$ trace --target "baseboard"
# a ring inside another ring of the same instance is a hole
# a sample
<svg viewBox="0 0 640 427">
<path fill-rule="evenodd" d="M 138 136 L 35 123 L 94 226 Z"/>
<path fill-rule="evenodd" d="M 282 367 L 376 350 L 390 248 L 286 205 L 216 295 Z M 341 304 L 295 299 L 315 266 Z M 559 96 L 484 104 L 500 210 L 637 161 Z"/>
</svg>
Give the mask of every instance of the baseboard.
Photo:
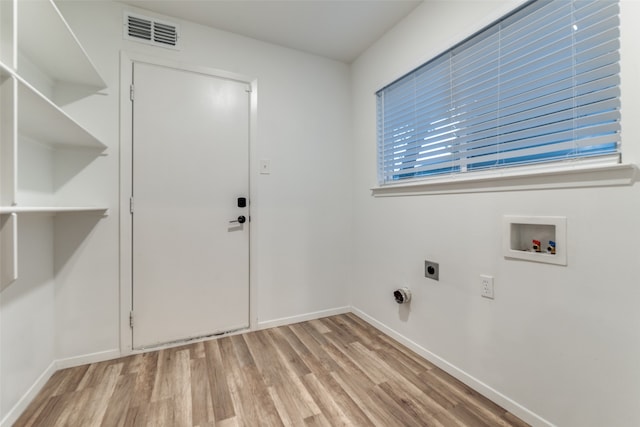
<svg viewBox="0 0 640 427">
<path fill-rule="evenodd" d="M 351 307 L 349 306 L 342 307 L 308 313 L 294 316 L 276 319 L 257 323 L 257 330 L 265 329 L 275 327 L 292 324 L 315 319 L 347 313 L 351 311 Z"/>
<path fill-rule="evenodd" d="M 554 425 L 491 387 L 421 346 L 363 312 L 353 306 L 350 311 L 374 327 L 417 353 L 441 369 L 467 385 L 476 391 L 521 419 L 533 426 L 548 427 L 553 427 Z"/>
<path fill-rule="evenodd" d="M 60 359 L 55 362 L 56 370 L 59 370 L 83 365 L 111 360 L 122 356 L 120 351 L 116 349 L 104 351 L 79 356 L 62 359 Z"/>
<path fill-rule="evenodd" d="M 37 379 L 20 399 L 8 412 L 4 418 L 0 422 L 0 427 L 9 427 L 15 423 L 22 414 L 51 377 L 57 370 L 56 363 L 54 360 Z"/>
</svg>

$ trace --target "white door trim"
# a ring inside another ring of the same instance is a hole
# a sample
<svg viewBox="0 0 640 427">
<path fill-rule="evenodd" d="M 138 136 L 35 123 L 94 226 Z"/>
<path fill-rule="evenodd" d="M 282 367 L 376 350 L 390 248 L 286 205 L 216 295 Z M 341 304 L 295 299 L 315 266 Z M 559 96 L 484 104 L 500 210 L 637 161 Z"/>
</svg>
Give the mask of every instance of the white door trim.
<svg viewBox="0 0 640 427">
<path fill-rule="evenodd" d="M 132 82 L 133 63 L 138 62 L 167 67 L 185 71 L 195 72 L 245 83 L 251 86 L 249 125 L 249 190 L 248 199 L 252 200 L 252 167 L 253 163 L 252 155 L 255 144 L 257 121 L 257 80 L 242 75 L 206 67 L 189 65 L 173 61 L 141 54 L 121 51 L 120 58 L 120 204 L 119 212 L 120 230 L 120 336 L 120 352 L 122 356 L 138 352 L 132 349 L 133 336 L 129 318 L 132 305 L 132 218 L 130 212 L 130 198 L 132 186 L 132 107 L 130 99 L 130 89 Z M 255 233 L 251 233 L 249 239 L 249 300 L 250 330 L 255 330 L 257 326 L 257 292 L 253 275 L 255 260 L 253 253 L 253 242 Z M 256 217 L 256 207 L 252 205 L 252 215 Z"/>
</svg>

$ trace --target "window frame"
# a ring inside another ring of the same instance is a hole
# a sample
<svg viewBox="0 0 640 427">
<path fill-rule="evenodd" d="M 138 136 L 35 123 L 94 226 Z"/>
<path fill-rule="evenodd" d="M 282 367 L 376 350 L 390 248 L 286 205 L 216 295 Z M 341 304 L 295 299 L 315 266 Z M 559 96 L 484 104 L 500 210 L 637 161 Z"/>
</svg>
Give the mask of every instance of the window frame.
<svg viewBox="0 0 640 427">
<path fill-rule="evenodd" d="M 615 152 L 609 153 L 595 157 L 583 157 L 494 167 L 485 169 L 439 174 L 429 174 L 385 181 L 382 163 L 383 146 L 378 135 L 377 142 L 377 163 L 378 185 L 372 188 L 374 195 L 415 194 L 424 194 L 449 192 L 501 191 L 520 188 L 597 186 L 602 185 L 627 185 L 632 182 L 636 173 L 636 166 L 622 164 L 621 135 L 621 125 L 622 119 L 620 97 L 618 94 L 617 120 L 618 128 Z M 539 0 L 526 0 L 456 44 L 430 59 L 408 73 L 386 85 L 375 94 L 378 103 L 378 94 L 408 76 L 420 70 L 426 65 L 438 60 L 478 36 L 515 15 L 523 9 L 528 7 Z M 380 118 L 380 108 L 376 110 L 376 124 L 379 136 L 381 127 Z M 517 182 L 510 184 L 500 182 L 509 180 Z M 616 64 L 620 65 L 621 61 L 619 57 Z M 530 184 L 523 183 L 523 178 Z M 622 73 L 619 69 L 617 77 Z"/>
</svg>

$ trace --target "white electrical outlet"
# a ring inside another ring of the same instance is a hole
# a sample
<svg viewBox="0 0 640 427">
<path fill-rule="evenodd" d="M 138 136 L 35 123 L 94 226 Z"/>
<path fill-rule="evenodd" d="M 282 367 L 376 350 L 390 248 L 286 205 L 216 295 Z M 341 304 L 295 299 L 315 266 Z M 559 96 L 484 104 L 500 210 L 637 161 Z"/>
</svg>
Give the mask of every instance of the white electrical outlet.
<svg viewBox="0 0 640 427">
<path fill-rule="evenodd" d="M 494 279 L 492 276 L 484 275 L 480 275 L 481 292 L 481 296 L 490 299 L 494 299 Z"/>
</svg>

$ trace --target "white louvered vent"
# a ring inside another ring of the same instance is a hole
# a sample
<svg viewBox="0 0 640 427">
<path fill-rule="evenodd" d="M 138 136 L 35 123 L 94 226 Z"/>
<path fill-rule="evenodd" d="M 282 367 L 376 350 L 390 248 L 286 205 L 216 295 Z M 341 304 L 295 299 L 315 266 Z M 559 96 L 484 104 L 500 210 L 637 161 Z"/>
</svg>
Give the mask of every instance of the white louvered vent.
<svg viewBox="0 0 640 427">
<path fill-rule="evenodd" d="M 178 40 L 179 40 L 178 33 L 179 28 L 177 24 L 127 12 L 124 13 L 124 38 L 127 39 L 157 46 L 175 49 L 179 49 Z"/>
</svg>

